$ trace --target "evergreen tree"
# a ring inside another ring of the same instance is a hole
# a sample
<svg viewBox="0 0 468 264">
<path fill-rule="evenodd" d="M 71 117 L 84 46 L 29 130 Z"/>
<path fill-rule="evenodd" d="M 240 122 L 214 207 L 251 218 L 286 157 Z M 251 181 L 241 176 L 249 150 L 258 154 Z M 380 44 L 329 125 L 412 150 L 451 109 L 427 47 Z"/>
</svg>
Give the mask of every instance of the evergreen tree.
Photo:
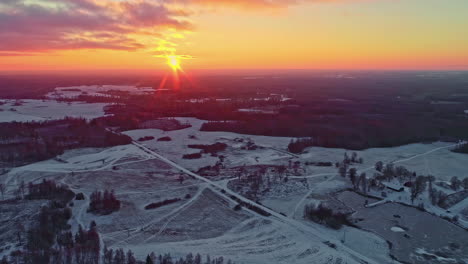
<svg viewBox="0 0 468 264">
<path fill-rule="evenodd" d="M 147 255 L 146 261 L 145 264 L 154 264 L 154 263 L 151 257 L 149 256 L 151 255 Z"/>
<path fill-rule="evenodd" d="M 468 178 L 467 176 L 464 180 L 463 178 L 462 185 L 465 190 L 468 190 Z"/>
<path fill-rule="evenodd" d="M 383 163 L 382 161 L 378 161 L 377 163 L 376 161 L 375 168 L 376 170 L 380 172 L 382 172 L 383 168 Z"/>
<path fill-rule="evenodd" d="M 130 250 L 128 250 L 127 255 L 127 264 L 136 264 L 137 262 L 132 251 Z"/>
<path fill-rule="evenodd" d="M 455 176 L 453 177 L 452 177 L 450 181 L 451 183 L 451 188 L 455 191 L 456 191 L 460 188 L 461 184 L 461 181 Z"/>
</svg>

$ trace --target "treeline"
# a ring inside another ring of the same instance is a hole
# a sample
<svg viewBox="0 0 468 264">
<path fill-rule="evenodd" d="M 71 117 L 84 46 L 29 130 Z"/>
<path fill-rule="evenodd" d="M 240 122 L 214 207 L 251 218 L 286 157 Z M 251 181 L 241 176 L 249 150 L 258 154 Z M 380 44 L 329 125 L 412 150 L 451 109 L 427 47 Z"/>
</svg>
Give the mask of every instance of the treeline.
<svg viewBox="0 0 468 264">
<path fill-rule="evenodd" d="M 432 120 L 427 118 L 415 119 L 408 117 L 382 117 L 382 119 L 368 120 L 364 117 L 360 118 L 353 116 L 346 116 L 323 118 L 322 119 L 297 115 L 290 115 L 284 116 L 280 115 L 273 119 L 269 118 L 265 119 L 224 121 L 210 121 L 202 124 L 201 131 L 223 131 L 244 134 L 287 137 L 304 138 L 293 142 L 288 146 L 289 150 L 294 153 L 299 153 L 308 147 L 314 146 L 332 148 L 342 148 L 354 150 L 361 150 L 376 147 L 393 147 L 412 143 L 429 142 L 441 140 L 454 140 L 468 138 L 468 125 L 457 125 L 461 120 L 446 121 Z"/>
<path fill-rule="evenodd" d="M 64 118 L 66 119 L 49 121 L 20 123 L 16 122 L 8 123 L 2 123 L 2 128 L 0 131 L 0 161 L 4 161 L 16 165 L 48 159 L 61 154 L 68 149 L 88 147 L 105 147 L 128 144 L 131 144 L 131 138 L 125 135 L 118 135 L 106 130 L 106 127 L 102 126 L 94 121 L 88 122 L 87 120 L 79 118 Z"/>
<path fill-rule="evenodd" d="M 34 184 L 30 182 L 28 185 L 28 193 L 24 198 L 32 200 L 42 199 L 64 201 L 70 201 L 75 196 L 74 192 L 70 190 L 65 186 L 57 184 L 54 180 L 43 179 L 42 183 Z M 19 190 L 21 193 L 24 183 L 21 183 Z"/>
<path fill-rule="evenodd" d="M 304 139 L 291 140 L 291 141 L 288 145 L 288 151 L 292 153 L 299 153 L 303 152 L 306 148 L 317 145 L 316 144 L 316 142 L 314 139 L 310 138 L 302 138 Z"/>
<path fill-rule="evenodd" d="M 461 144 L 453 149 L 452 151 L 454 152 L 468 154 L 468 143 L 463 143 L 465 144 Z"/>
<path fill-rule="evenodd" d="M 212 258 L 208 255 L 203 258 L 200 253 L 195 254 L 190 253 L 183 257 L 175 258 L 168 254 L 163 254 L 157 255 L 153 252 L 147 256 L 144 262 L 139 261 L 135 258 L 134 253 L 129 249 L 126 254 L 122 248 L 116 250 L 104 248 L 103 264 L 135 264 L 139 263 L 150 264 L 235 264 L 230 260 L 226 260 L 222 257 L 218 257 Z"/>
<path fill-rule="evenodd" d="M 105 190 L 104 192 L 98 191 L 94 191 L 90 196 L 90 202 L 89 206 L 88 211 L 94 214 L 105 215 L 107 215 L 119 210 L 121 205 L 120 201 L 116 198 L 114 191 L 112 189 L 111 191 Z"/>
</svg>

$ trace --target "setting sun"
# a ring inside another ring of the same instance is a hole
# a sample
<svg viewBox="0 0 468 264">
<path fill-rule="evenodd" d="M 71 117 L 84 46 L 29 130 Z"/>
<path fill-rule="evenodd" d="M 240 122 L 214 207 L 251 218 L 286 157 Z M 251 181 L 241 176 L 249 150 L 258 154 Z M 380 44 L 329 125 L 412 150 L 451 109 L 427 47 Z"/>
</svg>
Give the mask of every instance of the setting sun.
<svg viewBox="0 0 468 264">
<path fill-rule="evenodd" d="M 180 70 L 181 68 L 180 63 L 180 59 L 175 55 L 169 55 L 171 56 L 167 56 L 167 62 L 170 67 L 175 71 Z"/>
</svg>

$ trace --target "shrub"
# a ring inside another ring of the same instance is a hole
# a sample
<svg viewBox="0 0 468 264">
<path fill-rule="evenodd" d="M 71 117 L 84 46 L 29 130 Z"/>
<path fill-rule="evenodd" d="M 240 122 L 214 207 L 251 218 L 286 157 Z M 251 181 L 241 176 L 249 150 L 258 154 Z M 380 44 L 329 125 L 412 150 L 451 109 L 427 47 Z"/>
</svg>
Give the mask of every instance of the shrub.
<svg viewBox="0 0 468 264">
<path fill-rule="evenodd" d="M 84 194 L 82 193 L 78 193 L 75 197 L 76 200 L 85 200 Z"/>
<path fill-rule="evenodd" d="M 292 153 L 301 153 L 305 148 L 309 147 L 314 146 L 316 142 L 311 138 L 306 138 L 302 139 L 292 140 L 291 141 L 288 146 L 288 151 Z"/>
<path fill-rule="evenodd" d="M 146 211 L 147 210 L 154 209 L 167 205 L 180 201 L 182 199 L 176 198 L 172 199 L 167 199 L 163 201 L 149 204 L 144 207 Z"/>
<path fill-rule="evenodd" d="M 142 137 L 138 139 L 139 142 L 152 140 L 155 138 L 152 136 L 144 136 L 146 137 Z"/>
<path fill-rule="evenodd" d="M 183 155 L 183 159 L 198 159 L 202 157 L 202 154 L 200 153 L 195 153 L 191 154 L 187 154 Z"/>
<path fill-rule="evenodd" d="M 332 209 L 324 207 L 321 203 L 317 206 L 313 205 L 307 205 L 304 210 L 304 216 L 305 218 L 320 224 L 323 224 L 331 228 L 336 230 L 340 229 L 344 225 L 350 225 L 347 215 L 339 212 L 335 213 Z"/>
<path fill-rule="evenodd" d="M 468 154 L 468 143 L 464 143 L 466 144 L 461 144 L 452 150 L 453 152 L 462 153 Z"/>
<path fill-rule="evenodd" d="M 103 191 L 105 192 L 96 191 L 91 194 L 90 199 L 90 203 L 88 211 L 95 214 L 106 215 L 110 214 L 120 209 L 120 201 L 116 199 L 115 195 L 113 190 L 109 192 L 108 190 Z"/>
</svg>

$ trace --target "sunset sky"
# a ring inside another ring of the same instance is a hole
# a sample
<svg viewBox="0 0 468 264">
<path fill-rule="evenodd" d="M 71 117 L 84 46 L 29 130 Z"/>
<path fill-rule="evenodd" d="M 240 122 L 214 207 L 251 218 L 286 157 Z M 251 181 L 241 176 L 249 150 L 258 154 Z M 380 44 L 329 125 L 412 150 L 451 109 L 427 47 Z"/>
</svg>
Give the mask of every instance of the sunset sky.
<svg viewBox="0 0 468 264">
<path fill-rule="evenodd" d="M 430 69 L 453 70 L 468 69 L 468 0 L 463 0 L 0 0 L 0 71 L 25 70 L 89 70 L 102 69 L 167 70 L 167 55 L 177 56 L 183 68 L 188 70 L 195 69 Z"/>
</svg>

